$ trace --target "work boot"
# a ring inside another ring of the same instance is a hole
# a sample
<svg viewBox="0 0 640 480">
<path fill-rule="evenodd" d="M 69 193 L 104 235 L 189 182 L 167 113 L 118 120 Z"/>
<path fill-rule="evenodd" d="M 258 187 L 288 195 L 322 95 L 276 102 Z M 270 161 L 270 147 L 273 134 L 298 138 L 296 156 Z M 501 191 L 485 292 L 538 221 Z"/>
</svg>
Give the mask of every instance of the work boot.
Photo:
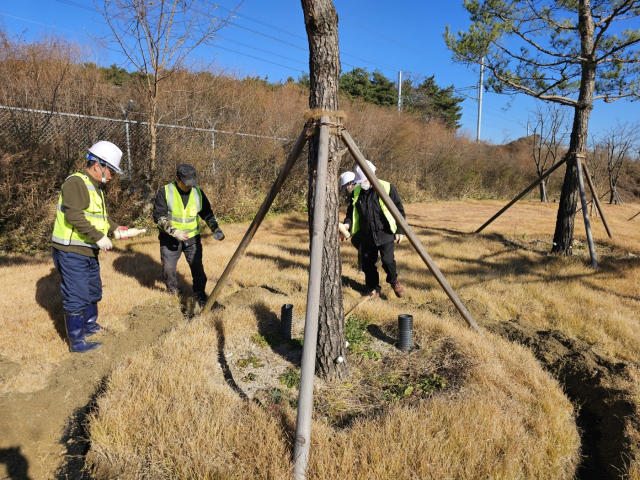
<svg viewBox="0 0 640 480">
<path fill-rule="evenodd" d="M 85 312 L 81 312 L 77 313 L 65 313 L 65 326 L 68 339 L 70 352 L 77 352 L 81 353 L 98 348 L 102 344 L 95 342 L 87 342 L 84 338 L 84 320 Z"/>
<path fill-rule="evenodd" d="M 395 294 L 398 298 L 403 298 L 405 295 L 405 291 L 403 287 L 400 283 L 398 277 L 395 282 L 391 284 Z"/>
<path fill-rule="evenodd" d="M 98 313 L 98 308 L 97 303 L 91 303 L 86 309 L 84 315 L 84 335 L 87 337 L 93 335 L 103 328 L 97 323 Z"/>
</svg>

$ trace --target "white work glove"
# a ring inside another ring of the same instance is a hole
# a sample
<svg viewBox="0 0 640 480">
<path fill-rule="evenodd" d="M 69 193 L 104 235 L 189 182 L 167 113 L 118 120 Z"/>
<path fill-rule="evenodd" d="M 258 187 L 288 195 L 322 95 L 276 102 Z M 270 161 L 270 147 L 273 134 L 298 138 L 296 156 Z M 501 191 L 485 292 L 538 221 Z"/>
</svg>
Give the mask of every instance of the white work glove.
<svg viewBox="0 0 640 480">
<path fill-rule="evenodd" d="M 107 252 L 113 248 L 113 245 L 109 238 L 106 235 L 96 242 L 99 248 L 104 251 Z"/>
<path fill-rule="evenodd" d="M 397 244 L 400 244 L 402 241 L 404 237 L 404 235 L 402 234 L 395 234 L 395 240 Z"/>
<path fill-rule="evenodd" d="M 220 228 L 216 228 L 213 232 L 213 236 L 215 240 L 221 241 L 224 240 L 225 236 L 221 229 Z"/>
<path fill-rule="evenodd" d="M 346 236 L 348 235 L 344 235 L 342 231 L 341 232 L 339 227 L 339 230 L 340 240 L 343 241 L 350 237 Z M 345 230 L 348 232 L 350 231 L 350 225 L 348 224 L 341 224 L 343 225 Z"/>
<path fill-rule="evenodd" d="M 180 241 L 185 241 L 188 239 L 188 235 L 187 232 L 181 230 L 177 230 L 177 228 L 172 234 L 173 237 Z"/>
</svg>

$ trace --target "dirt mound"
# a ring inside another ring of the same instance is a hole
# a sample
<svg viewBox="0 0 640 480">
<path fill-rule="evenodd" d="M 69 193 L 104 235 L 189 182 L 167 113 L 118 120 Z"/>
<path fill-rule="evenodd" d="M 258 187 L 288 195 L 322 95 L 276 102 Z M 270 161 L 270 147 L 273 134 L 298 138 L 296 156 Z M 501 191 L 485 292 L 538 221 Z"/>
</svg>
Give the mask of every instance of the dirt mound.
<svg viewBox="0 0 640 480">
<path fill-rule="evenodd" d="M 463 298 L 463 302 L 482 328 L 529 348 L 543 365 L 563 385 L 565 393 L 580 408 L 577 420 L 581 433 L 583 459 L 576 476 L 582 480 L 616 478 L 622 478 L 626 467 L 640 448 L 640 413 L 631 398 L 632 369 L 638 369 L 637 365 L 616 361 L 594 351 L 593 346 L 558 330 L 540 331 L 514 320 L 499 322 L 490 318 L 488 308 L 478 300 Z M 426 309 L 439 316 L 458 317 L 458 312 L 448 299 L 430 301 L 420 305 L 419 309 Z"/>
<path fill-rule="evenodd" d="M 640 413 L 632 401 L 630 388 L 633 381 L 630 370 L 638 367 L 624 362 L 617 362 L 594 351 L 593 345 L 572 337 L 559 330 L 539 331 L 515 321 L 484 323 L 488 330 L 530 348 L 540 362 L 561 382 L 569 398 L 580 407 L 577 424 L 583 431 L 582 435 L 584 460 L 576 476 L 581 479 L 620 478 L 639 445 L 640 423 Z"/>
<path fill-rule="evenodd" d="M 34 393 L 22 394 L 11 394 L 0 398 L 0 478 L 46 478 L 57 477 L 81 478 L 79 470 L 84 462 L 83 457 L 74 466 L 74 460 L 86 452 L 87 446 L 83 439 L 82 422 L 93 396 L 114 365 L 135 351 L 152 343 L 174 323 L 184 319 L 177 305 L 155 304 L 150 306 L 137 308 L 131 314 L 127 332 L 116 335 L 105 330 L 94 338 L 104 344 L 98 350 L 73 356 L 56 367 L 46 388 Z M 0 362 L 0 373 L 15 367 L 6 362 Z"/>
</svg>

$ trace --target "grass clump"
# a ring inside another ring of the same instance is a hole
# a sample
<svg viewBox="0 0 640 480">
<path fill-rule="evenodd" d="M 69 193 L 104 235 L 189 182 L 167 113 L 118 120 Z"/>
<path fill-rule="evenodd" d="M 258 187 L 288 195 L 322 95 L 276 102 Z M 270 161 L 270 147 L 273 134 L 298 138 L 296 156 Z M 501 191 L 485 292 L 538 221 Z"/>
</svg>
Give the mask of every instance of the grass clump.
<svg viewBox="0 0 640 480">
<path fill-rule="evenodd" d="M 381 358 L 380 352 L 372 349 L 370 345 L 373 339 L 371 335 L 368 331 L 368 328 L 371 323 L 370 319 L 356 315 L 350 315 L 345 324 L 345 338 L 349 344 L 347 350 L 350 354 L 372 360 L 377 360 Z"/>
<path fill-rule="evenodd" d="M 253 356 L 252 356 L 238 360 L 238 366 L 242 368 L 246 368 L 250 366 L 253 368 L 259 368 L 264 366 L 257 357 Z"/>
<path fill-rule="evenodd" d="M 281 382 L 283 384 L 289 388 L 299 388 L 300 384 L 300 368 L 296 367 L 289 367 L 284 373 L 280 374 L 278 378 Z"/>
</svg>

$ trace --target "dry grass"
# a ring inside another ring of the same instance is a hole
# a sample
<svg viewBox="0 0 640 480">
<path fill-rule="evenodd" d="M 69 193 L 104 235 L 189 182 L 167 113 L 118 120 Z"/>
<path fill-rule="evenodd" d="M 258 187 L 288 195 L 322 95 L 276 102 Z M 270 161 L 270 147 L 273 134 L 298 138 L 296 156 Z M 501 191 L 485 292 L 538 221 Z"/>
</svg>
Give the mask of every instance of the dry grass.
<svg viewBox="0 0 640 480">
<path fill-rule="evenodd" d="M 170 333 L 159 345 L 135 355 L 111 377 L 96 418 L 91 422 L 92 462 L 105 476 L 197 478 L 282 478 L 290 474 L 290 450 L 295 413 L 286 405 L 267 410 L 239 398 L 223 379 L 220 353 L 239 351 L 267 319 L 276 317 L 283 302 L 293 303 L 297 318 L 304 314 L 308 263 L 308 230 L 305 216 L 292 214 L 267 219 L 222 295 L 237 300 L 216 315 L 191 322 Z M 473 334 L 455 312 L 432 308 L 448 301 L 410 246 L 403 244 L 397 250 L 397 262 L 408 296 L 400 301 L 394 297 L 366 303 L 359 312 L 384 329 L 390 329 L 399 313 L 413 313 L 419 334 L 429 341 L 448 338 L 468 361 L 463 377 L 452 387 L 412 405 L 400 402 L 376 416 L 359 417 L 342 430 L 319 418 L 314 422 L 311 469 L 314 478 L 487 478 L 571 478 L 578 459 L 579 444 L 572 406 L 559 387 L 525 349 L 490 335 L 486 341 Z M 500 202 L 455 202 L 407 206 L 408 218 L 439 267 L 479 321 L 514 319 L 545 329 L 561 329 L 590 342 L 603 353 L 634 362 L 640 362 L 638 321 L 640 221 L 626 222 L 640 207 L 631 204 L 605 209 L 617 240 L 609 242 L 597 220 L 592 218 L 601 268 L 595 272 L 590 269 L 586 249 L 575 249 L 583 258 L 564 259 L 547 256 L 555 222 L 556 205 L 522 202 L 479 236 L 467 235 L 500 207 Z M 14 295 L 0 302 L 0 356 L 21 365 L 20 372 L 4 381 L 3 391 L 33 391 L 45 386 L 47 372 L 69 355 L 52 319 L 62 315 L 57 280 L 48 257 L 4 257 L 0 286 Z M 105 294 L 100 308 L 105 327 L 126 332 L 126 316 L 133 306 L 167 298 L 160 281 L 159 251 L 156 239 L 147 237 L 125 244 L 126 249 L 101 257 Z M 212 287 L 246 230 L 245 225 L 225 225 L 226 242 L 204 238 L 204 262 Z M 356 251 L 346 242 L 342 248 L 346 307 L 354 305 L 359 294 L 353 287 L 364 280 L 355 271 Z M 249 288 L 266 286 L 287 295 L 243 295 Z M 183 260 L 178 266 L 184 288 L 191 284 L 188 268 Z M 576 218 L 576 239 L 584 238 L 582 221 Z M 629 465 L 629 478 L 638 478 L 638 462 Z M 331 388 L 318 382 L 319 394 Z M 22 322 L 15 322 L 15 312 L 21 312 Z"/>
</svg>

